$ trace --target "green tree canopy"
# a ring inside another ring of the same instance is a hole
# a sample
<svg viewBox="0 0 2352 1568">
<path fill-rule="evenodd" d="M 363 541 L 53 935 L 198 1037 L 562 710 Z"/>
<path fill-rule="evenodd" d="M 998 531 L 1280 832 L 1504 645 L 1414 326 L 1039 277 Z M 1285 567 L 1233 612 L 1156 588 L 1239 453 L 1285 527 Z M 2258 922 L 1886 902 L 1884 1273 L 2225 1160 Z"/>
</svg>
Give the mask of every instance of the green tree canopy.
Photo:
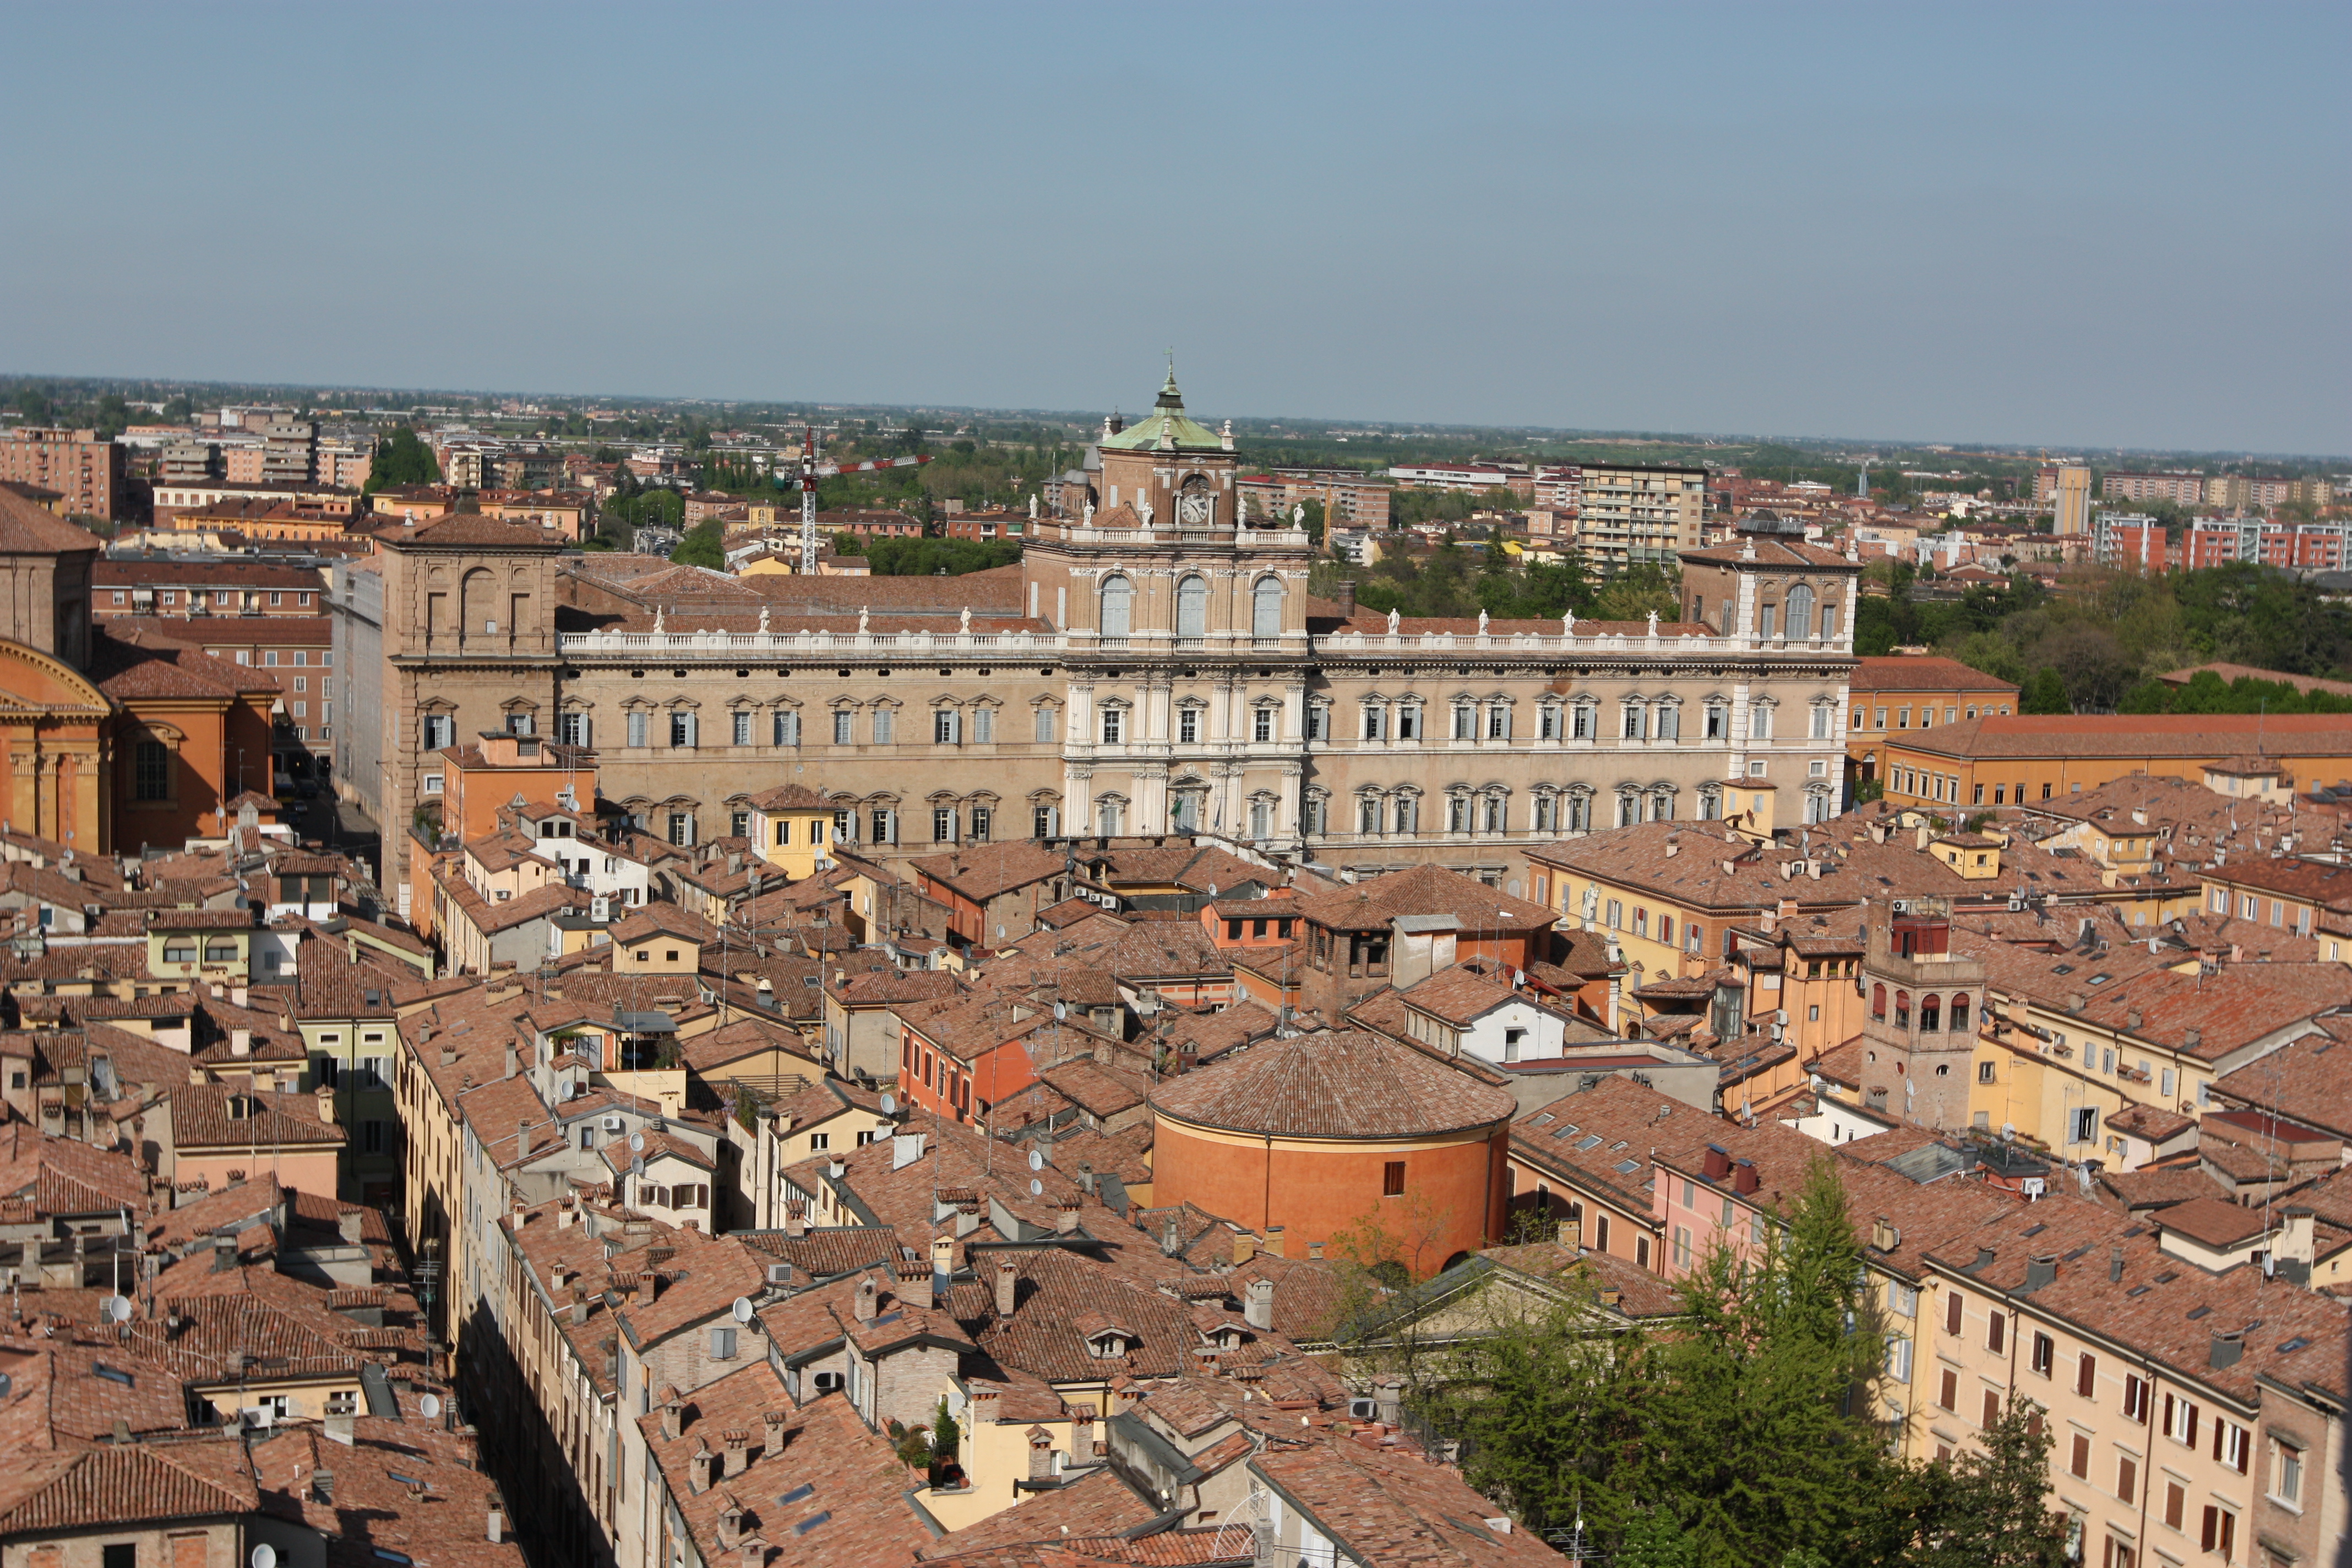
<svg viewBox="0 0 2352 1568">
<path fill-rule="evenodd" d="M 422 441 L 412 427 L 404 425 L 394 427 L 377 442 L 364 489 L 369 495 L 382 489 L 418 484 L 439 484 L 443 476 L 431 447 Z"/>
</svg>

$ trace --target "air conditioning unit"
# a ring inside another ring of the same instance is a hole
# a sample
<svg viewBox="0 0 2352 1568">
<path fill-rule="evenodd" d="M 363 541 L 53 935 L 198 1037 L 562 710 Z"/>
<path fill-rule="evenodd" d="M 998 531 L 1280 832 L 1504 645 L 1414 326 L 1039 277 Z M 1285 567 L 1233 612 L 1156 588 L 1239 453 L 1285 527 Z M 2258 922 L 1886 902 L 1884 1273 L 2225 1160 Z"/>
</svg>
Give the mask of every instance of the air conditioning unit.
<svg viewBox="0 0 2352 1568">
<path fill-rule="evenodd" d="M 1351 1419 L 1370 1420 L 1377 1418 L 1377 1401 L 1368 1397 L 1359 1397 L 1349 1400 L 1349 1415 Z"/>
<path fill-rule="evenodd" d="M 793 1267 L 788 1263 L 770 1263 L 766 1269 L 767 1282 L 772 1286 L 784 1286 L 792 1283 Z"/>
<path fill-rule="evenodd" d="M 1891 908 L 1893 914 L 1905 914 L 1909 912 L 1911 900 L 1905 899 L 1895 899 L 1891 901 Z"/>
<path fill-rule="evenodd" d="M 604 1131 L 616 1133 L 623 1131 L 625 1123 L 619 1115 L 607 1115 L 602 1119 L 601 1126 Z"/>
</svg>

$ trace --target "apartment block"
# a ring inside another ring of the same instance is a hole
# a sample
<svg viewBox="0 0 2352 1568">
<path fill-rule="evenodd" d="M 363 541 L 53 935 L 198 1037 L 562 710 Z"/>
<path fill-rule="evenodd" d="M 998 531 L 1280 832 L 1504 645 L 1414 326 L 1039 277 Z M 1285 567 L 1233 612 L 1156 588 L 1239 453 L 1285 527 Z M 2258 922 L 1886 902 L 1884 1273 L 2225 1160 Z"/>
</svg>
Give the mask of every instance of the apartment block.
<svg viewBox="0 0 2352 1568">
<path fill-rule="evenodd" d="M 1917 1368 L 1927 1419 L 1909 1430 L 1914 1458 L 1948 1458 L 1976 1443 L 2014 1399 L 2027 1402 L 2052 1436 L 2050 1495 L 2077 1532 L 2076 1562 L 2122 1568 L 2221 1562 L 2283 1565 L 2329 1562 L 2344 1538 L 2344 1490 L 2327 1481 L 2344 1464 L 2345 1314 L 2341 1304 L 2301 1289 L 2287 1277 L 2308 1263 L 2309 1210 L 2301 1212 L 2302 1243 L 2282 1227 L 2278 1254 L 2257 1264 L 2217 1254 L 2215 1241 L 2261 1216 L 2217 1198 L 2199 1198 L 2139 1217 L 2061 1198 L 2022 1205 L 1929 1250 Z"/>
<path fill-rule="evenodd" d="M 2284 523 L 2262 518 L 2198 519 L 2181 541 L 2180 563 L 2193 570 L 2242 560 L 2286 569 L 2343 571 L 2352 561 L 2352 522 Z"/>
<path fill-rule="evenodd" d="M 317 426 L 310 421 L 282 420 L 264 426 L 260 477 L 265 483 L 306 484 L 314 480 L 316 466 Z"/>
<path fill-rule="evenodd" d="M 1538 468 L 1535 473 L 1532 498 L 1535 506 L 1573 518 L 1580 507 L 1583 480 L 1583 468 L 1574 466 L 1548 466 Z"/>
<path fill-rule="evenodd" d="M 1387 474 L 1400 488 L 1475 492 L 1506 488 L 1519 496 L 1532 498 L 1535 475 L 1524 466 L 1492 463 L 1392 466 Z"/>
<path fill-rule="evenodd" d="M 2167 529 L 2161 521 L 2144 514 L 2102 511 L 2096 514 L 2094 552 L 2098 564 L 2116 568 L 2128 568 L 2143 572 L 2161 572 L 2176 563 L 2177 556 L 2169 542 Z"/>
<path fill-rule="evenodd" d="M 1298 503 L 1312 500 L 1323 504 L 1328 526 L 1383 530 L 1390 526 L 1391 484 L 1378 477 L 1352 469 L 1290 468 L 1239 477 L 1236 487 L 1250 517 L 1286 517 Z"/>
<path fill-rule="evenodd" d="M 2203 501 L 2207 476 L 2196 471 L 2165 471 L 2161 472 L 2114 470 L 2102 475 L 2100 488 L 2101 498 L 2110 500 L 2143 501 L 2159 500 L 2193 506 Z"/>
<path fill-rule="evenodd" d="M 0 480 L 29 484 L 59 491 L 72 514 L 112 519 L 121 502 L 126 471 L 123 449 L 112 441 L 100 438 L 94 429 L 71 430 L 60 427 L 28 426 L 0 431 Z"/>
<path fill-rule="evenodd" d="M 1584 466 L 1580 471 L 1577 541 L 1589 564 L 1612 572 L 1638 564 L 1672 563 L 1678 551 L 1699 548 L 1708 476 L 1704 468 L 1643 465 Z"/>
<path fill-rule="evenodd" d="M 2055 481 L 2050 499 L 2053 513 L 2055 533 L 2061 537 L 2087 534 L 2092 527 L 2090 508 L 2092 471 L 2086 465 L 2062 465 L 2055 470 Z"/>
</svg>

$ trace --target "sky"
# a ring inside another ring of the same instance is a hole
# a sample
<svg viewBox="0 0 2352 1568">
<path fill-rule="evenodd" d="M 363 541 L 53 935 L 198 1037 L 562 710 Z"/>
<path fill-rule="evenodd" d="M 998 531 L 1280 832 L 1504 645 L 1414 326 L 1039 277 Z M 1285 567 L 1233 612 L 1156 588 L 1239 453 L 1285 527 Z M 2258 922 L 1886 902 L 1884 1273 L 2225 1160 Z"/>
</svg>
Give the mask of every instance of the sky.
<svg viewBox="0 0 2352 1568">
<path fill-rule="evenodd" d="M 11 110 L 0 191 L 0 372 L 504 391 L 1131 411 L 1150 402 L 1170 349 L 1194 414 L 2211 451 L 2352 453 L 2352 97 L 2342 89 L 2352 5 L 68 5 L 9 3 Z"/>
</svg>

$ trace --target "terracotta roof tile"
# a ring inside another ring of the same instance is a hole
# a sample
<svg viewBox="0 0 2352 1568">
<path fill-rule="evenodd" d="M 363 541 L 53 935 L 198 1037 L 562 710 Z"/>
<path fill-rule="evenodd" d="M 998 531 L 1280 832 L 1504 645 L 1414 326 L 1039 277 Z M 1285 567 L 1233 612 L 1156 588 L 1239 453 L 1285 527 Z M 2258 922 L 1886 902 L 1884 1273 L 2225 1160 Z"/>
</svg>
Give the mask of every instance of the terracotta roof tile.
<svg viewBox="0 0 2352 1568">
<path fill-rule="evenodd" d="M 1507 1121 L 1517 1108 L 1513 1096 L 1402 1045 L 1362 1031 L 1322 1031 L 1266 1042 L 1163 1085 L 1152 1096 L 1153 1105 L 1165 1116 L 1227 1130 L 1334 1138 L 1411 1138 Z"/>
</svg>

